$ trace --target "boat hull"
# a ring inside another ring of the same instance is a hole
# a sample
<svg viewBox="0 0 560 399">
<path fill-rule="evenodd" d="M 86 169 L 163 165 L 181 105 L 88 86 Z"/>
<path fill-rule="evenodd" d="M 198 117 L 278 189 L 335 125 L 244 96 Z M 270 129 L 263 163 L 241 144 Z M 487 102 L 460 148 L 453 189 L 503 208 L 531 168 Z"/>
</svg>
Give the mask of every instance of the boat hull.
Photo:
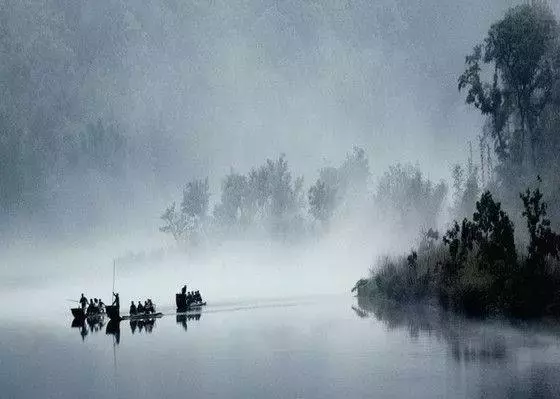
<svg viewBox="0 0 560 399">
<path fill-rule="evenodd" d="M 202 307 L 206 305 L 206 302 L 201 302 L 187 303 L 187 298 L 186 294 L 176 294 L 176 298 L 177 312 L 185 312 L 194 309 Z"/>
<path fill-rule="evenodd" d="M 120 314 L 120 310 L 117 306 L 111 305 L 110 306 L 106 306 L 106 313 L 110 320 L 119 320 L 121 319 Z"/>
<path fill-rule="evenodd" d="M 142 320 L 159 318 L 163 316 L 163 313 L 159 312 L 158 313 L 140 314 L 132 315 L 128 315 L 122 316 L 121 320 Z"/>
<path fill-rule="evenodd" d="M 75 319 L 80 320 L 84 320 L 86 317 L 85 311 L 80 307 L 81 308 L 71 308 L 71 312 L 74 318 Z"/>
</svg>

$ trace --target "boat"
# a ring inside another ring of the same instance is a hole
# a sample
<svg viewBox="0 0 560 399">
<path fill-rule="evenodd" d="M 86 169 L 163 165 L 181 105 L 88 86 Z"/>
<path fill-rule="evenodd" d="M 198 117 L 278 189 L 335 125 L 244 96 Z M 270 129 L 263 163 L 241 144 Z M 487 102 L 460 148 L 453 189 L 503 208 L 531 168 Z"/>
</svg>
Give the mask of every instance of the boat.
<svg viewBox="0 0 560 399">
<path fill-rule="evenodd" d="M 106 309 L 106 313 L 111 320 L 121 320 L 120 314 L 120 310 L 117 306 L 113 305 L 108 305 L 104 308 Z"/>
<path fill-rule="evenodd" d="M 86 317 L 85 311 L 80 307 L 76 308 L 71 308 L 71 312 L 75 320 L 84 320 Z"/>
<path fill-rule="evenodd" d="M 121 317 L 121 320 L 142 320 L 159 318 L 163 316 L 163 313 L 159 312 L 155 313 L 144 313 L 132 315 L 125 315 Z"/>
<path fill-rule="evenodd" d="M 195 302 L 187 303 L 187 296 L 186 294 L 178 293 L 177 295 L 176 293 L 176 298 L 177 312 L 184 312 L 201 307 L 206 306 L 206 302 Z"/>
<path fill-rule="evenodd" d="M 78 308 L 71 308 L 71 312 L 75 320 L 83 320 L 93 318 L 100 318 L 104 317 L 104 313 L 99 312 L 97 313 L 87 314 L 85 310 L 80 307 L 76 307 Z"/>
</svg>

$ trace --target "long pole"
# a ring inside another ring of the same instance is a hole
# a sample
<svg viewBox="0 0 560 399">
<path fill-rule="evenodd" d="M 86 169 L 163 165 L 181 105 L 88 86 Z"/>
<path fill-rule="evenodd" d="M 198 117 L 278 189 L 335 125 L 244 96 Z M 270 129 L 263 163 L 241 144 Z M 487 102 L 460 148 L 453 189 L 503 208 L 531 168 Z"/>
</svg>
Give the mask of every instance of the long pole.
<svg viewBox="0 0 560 399">
<path fill-rule="evenodd" d="M 112 291 L 114 294 L 115 290 L 115 260 L 113 260 L 113 286 Z"/>
</svg>

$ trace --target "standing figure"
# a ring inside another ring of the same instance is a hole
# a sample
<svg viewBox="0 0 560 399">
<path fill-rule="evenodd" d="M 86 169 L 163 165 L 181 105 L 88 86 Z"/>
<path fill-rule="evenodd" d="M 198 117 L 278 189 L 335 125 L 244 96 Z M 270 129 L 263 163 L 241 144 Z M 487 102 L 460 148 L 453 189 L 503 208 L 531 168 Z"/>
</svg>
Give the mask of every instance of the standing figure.
<svg viewBox="0 0 560 399">
<path fill-rule="evenodd" d="M 85 297 L 83 293 L 82 292 L 81 297 L 79 300 L 80 306 L 81 304 L 82 309 L 85 309 L 88 303 L 88 301 L 86 297 Z"/>
<path fill-rule="evenodd" d="M 117 293 L 113 293 L 114 299 L 112 305 L 117 307 L 115 308 L 119 309 L 120 307 L 119 294 Z"/>
<path fill-rule="evenodd" d="M 131 303 L 129 311 L 130 315 L 136 315 L 137 313 L 137 309 L 133 301 L 131 301 Z"/>
</svg>

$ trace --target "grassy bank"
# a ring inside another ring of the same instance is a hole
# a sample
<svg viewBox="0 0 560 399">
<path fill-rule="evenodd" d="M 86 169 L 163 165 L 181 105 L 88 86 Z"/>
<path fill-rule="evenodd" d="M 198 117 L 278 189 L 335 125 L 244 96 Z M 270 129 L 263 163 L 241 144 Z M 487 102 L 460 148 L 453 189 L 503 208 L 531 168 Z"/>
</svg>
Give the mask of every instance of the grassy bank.
<svg viewBox="0 0 560 399">
<path fill-rule="evenodd" d="M 461 223 L 454 222 L 451 228 L 440 238 L 439 234 L 431 230 L 427 233 L 418 248 L 403 256 L 394 258 L 386 257 L 377 266 L 369 278 L 359 280 L 353 290 L 361 297 L 381 296 L 400 302 L 409 302 L 435 300 L 443 307 L 473 315 L 482 316 L 493 314 L 501 314 L 514 317 L 539 317 L 547 315 L 560 316 L 560 235 L 551 230 L 541 192 L 537 189 L 519 195 L 524 207 L 523 215 L 528 233 L 529 243 L 526 249 L 519 250 L 514 239 L 514 227 L 500 203 L 495 201 L 489 192 L 485 192 L 476 204 L 476 210 L 470 219 L 465 218 Z"/>
</svg>

